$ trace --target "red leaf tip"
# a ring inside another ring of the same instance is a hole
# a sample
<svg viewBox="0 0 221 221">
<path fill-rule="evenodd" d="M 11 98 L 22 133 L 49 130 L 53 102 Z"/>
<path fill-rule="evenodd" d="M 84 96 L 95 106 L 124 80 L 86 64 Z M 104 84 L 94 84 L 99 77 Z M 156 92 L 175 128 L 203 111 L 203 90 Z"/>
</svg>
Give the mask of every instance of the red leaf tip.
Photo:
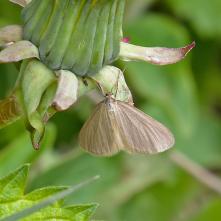
<svg viewBox="0 0 221 221">
<path fill-rule="evenodd" d="M 181 49 L 184 55 L 185 55 L 191 51 L 196 45 L 196 43 L 194 40 L 192 43 L 186 46 Z"/>
<path fill-rule="evenodd" d="M 35 150 L 39 150 L 40 148 L 40 147 L 39 143 L 34 143 L 33 141 L 33 146 Z"/>
</svg>

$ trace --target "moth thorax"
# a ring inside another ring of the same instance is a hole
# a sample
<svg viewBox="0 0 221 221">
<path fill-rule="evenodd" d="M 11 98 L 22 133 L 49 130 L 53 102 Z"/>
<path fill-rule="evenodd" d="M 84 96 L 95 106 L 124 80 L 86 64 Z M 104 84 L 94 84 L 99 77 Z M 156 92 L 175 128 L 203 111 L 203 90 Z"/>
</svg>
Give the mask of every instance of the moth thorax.
<svg viewBox="0 0 221 221">
<path fill-rule="evenodd" d="M 111 112 L 115 112 L 116 110 L 116 104 L 114 99 L 110 98 L 106 98 L 105 103 L 106 106 L 108 111 Z"/>
</svg>

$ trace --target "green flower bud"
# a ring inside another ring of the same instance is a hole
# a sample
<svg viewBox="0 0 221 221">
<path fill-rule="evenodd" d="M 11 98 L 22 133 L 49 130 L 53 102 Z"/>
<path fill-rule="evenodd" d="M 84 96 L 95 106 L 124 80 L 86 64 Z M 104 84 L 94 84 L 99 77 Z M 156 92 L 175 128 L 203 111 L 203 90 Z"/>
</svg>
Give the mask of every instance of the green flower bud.
<svg viewBox="0 0 221 221">
<path fill-rule="evenodd" d="M 60 1 L 54 0 L 33 0 L 23 9 L 22 16 L 24 23 L 24 39 L 30 41 L 39 48 L 40 60 L 48 67 L 54 70 L 68 70 L 74 73 L 78 76 L 90 76 L 95 74 L 106 65 L 110 64 L 118 58 L 120 50 L 120 43 L 122 36 L 122 23 L 124 10 L 125 0 L 64 0 Z"/>
</svg>

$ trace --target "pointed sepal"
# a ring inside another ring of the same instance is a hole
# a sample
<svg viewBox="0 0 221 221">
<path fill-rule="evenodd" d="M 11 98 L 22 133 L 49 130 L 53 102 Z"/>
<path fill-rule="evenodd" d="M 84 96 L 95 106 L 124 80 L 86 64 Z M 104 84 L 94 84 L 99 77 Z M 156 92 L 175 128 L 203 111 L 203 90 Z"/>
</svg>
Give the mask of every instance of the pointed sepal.
<svg viewBox="0 0 221 221">
<path fill-rule="evenodd" d="M 30 42 L 28 41 L 19 41 L 9 46 L 0 52 L 0 63 L 4 63 L 17 62 L 25 59 L 32 58 L 39 58 L 38 48 Z"/>
<path fill-rule="evenodd" d="M 53 93 L 54 89 L 52 87 L 52 93 L 47 93 L 48 88 L 56 82 L 56 78 L 53 72 L 49 69 L 42 63 L 36 59 L 32 59 L 22 63 L 20 75 L 21 73 L 20 83 L 21 95 L 23 102 L 23 106 L 25 115 L 25 119 L 27 124 L 27 128 L 31 133 L 31 137 L 33 145 L 35 149 L 39 149 L 39 145 L 43 137 L 45 130 L 45 112 L 46 107 L 52 103 Z M 49 96 L 49 99 L 46 99 L 45 96 Z M 43 105 L 42 103 L 43 100 Z"/>
<path fill-rule="evenodd" d="M 33 0 L 10 0 L 10 2 L 17 4 L 23 7 L 24 7 Z"/>
<path fill-rule="evenodd" d="M 59 70 L 61 71 L 57 71 L 56 73 L 58 77 L 58 85 L 55 97 L 53 101 L 53 106 L 57 109 L 55 110 L 62 111 L 66 110 L 70 107 L 77 101 L 78 91 L 78 86 L 79 84 L 78 79 L 72 72 L 63 70 Z"/>
<path fill-rule="evenodd" d="M 160 65 L 166 65 L 176 63 L 185 58 L 185 57 L 195 46 L 195 42 L 191 43 L 191 44 L 184 47 L 178 48 L 155 47 L 143 47 L 121 42 L 121 46 L 120 55 L 121 59 L 125 60 L 126 61 L 134 61 L 132 60 L 139 61 L 145 61 L 153 64 Z"/>
</svg>

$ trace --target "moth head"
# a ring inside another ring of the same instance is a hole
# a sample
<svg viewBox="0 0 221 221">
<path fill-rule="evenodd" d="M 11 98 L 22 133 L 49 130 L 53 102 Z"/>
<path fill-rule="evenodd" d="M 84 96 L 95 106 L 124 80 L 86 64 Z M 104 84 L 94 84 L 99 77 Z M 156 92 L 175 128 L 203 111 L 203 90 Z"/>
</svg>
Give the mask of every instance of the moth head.
<svg viewBox="0 0 221 221">
<path fill-rule="evenodd" d="M 105 97 L 108 99 L 114 99 L 114 96 L 112 92 L 109 92 L 105 94 Z"/>
</svg>

